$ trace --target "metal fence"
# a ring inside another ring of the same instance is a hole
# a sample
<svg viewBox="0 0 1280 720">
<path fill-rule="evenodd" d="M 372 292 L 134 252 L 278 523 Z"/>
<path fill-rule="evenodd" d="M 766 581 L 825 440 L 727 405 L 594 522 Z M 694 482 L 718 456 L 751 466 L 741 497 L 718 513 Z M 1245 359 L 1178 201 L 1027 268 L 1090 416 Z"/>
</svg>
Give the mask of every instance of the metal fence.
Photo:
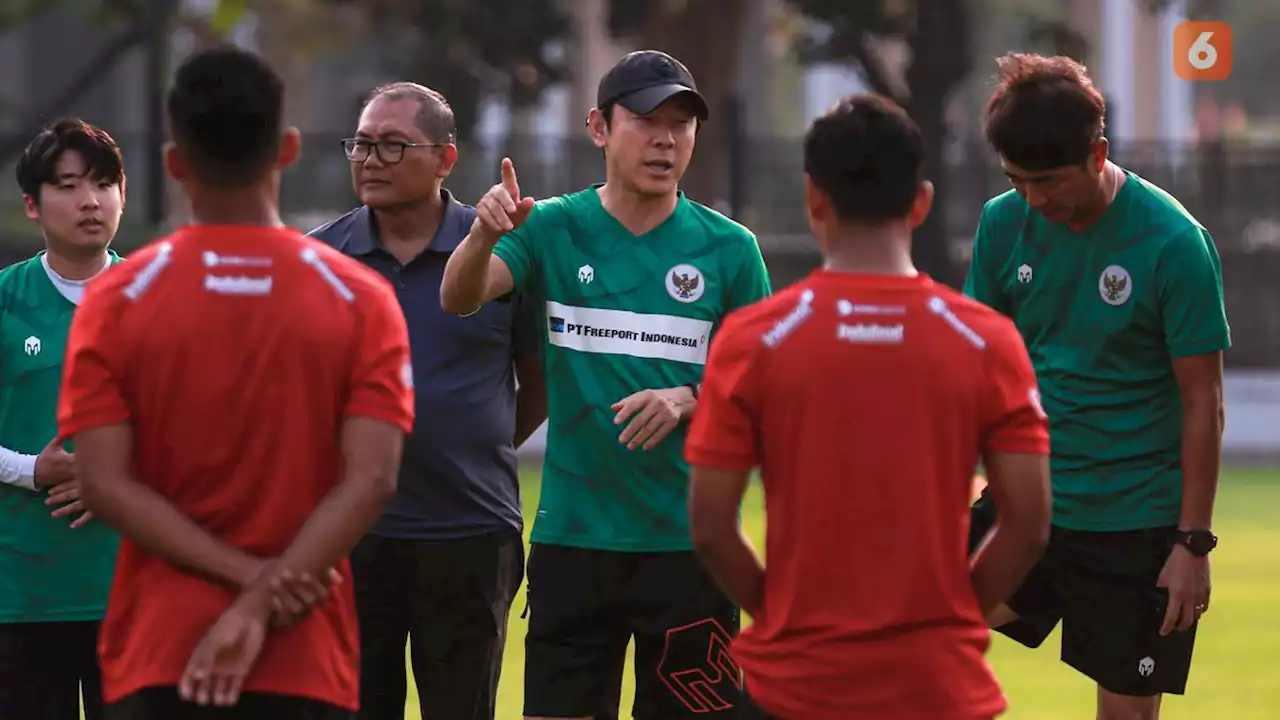
<svg viewBox="0 0 1280 720">
<path fill-rule="evenodd" d="M 1113 148 L 1114 159 L 1172 193 L 1212 231 L 1220 251 L 1234 343 L 1227 362 L 1234 368 L 1280 368 L 1280 147 L 1260 147 L 1219 143 L 1147 143 Z M 728 213 L 753 229 L 760 237 L 777 287 L 793 282 L 817 264 L 816 250 L 808 237 L 803 211 L 802 162 L 799 139 L 749 139 L 710 135 L 701 139 L 695 162 L 712 175 L 712 196 L 697 198 Z M 517 159 L 522 191 L 538 197 L 578 190 L 603 178 L 602 156 L 587 140 L 537 137 L 495 143 L 471 142 L 460 147 L 460 160 L 447 184 L 461 200 L 473 202 L 496 180 L 500 158 L 508 153 Z M 282 204 L 290 222 L 307 229 L 354 206 L 348 166 L 335 135 L 306 137 L 302 158 L 285 175 Z M 947 148 L 948 201 L 943 209 L 946 229 L 959 263 L 967 262 L 967 245 L 984 201 L 1009 187 L 990 153 L 977 137 L 950 141 Z M 119 243 L 127 250 L 155 237 L 158 229 L 146 225 L 139 199 L 147 197 L 145 142 L 141 137 L 121 137 L 129 174 L 130 202 Z M 32 225 L 25 219 L 15 186 L 0 196 L 0 256 L 1 261 L 23 256 L 40 243 Z"/>
</svg>

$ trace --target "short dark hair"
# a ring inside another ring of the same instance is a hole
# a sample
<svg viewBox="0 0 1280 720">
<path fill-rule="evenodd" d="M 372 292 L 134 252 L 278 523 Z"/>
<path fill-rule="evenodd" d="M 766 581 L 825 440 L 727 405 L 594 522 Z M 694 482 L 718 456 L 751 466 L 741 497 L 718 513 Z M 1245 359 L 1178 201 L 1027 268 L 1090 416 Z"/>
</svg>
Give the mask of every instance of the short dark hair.
<svg viewBox="0 0 1280 720">
<path fill-rule="evenodd" d="M 431 142 L 446 143 L 455 142 L 457 133 L 455 116 L 451 106 L 442 94 L 432 89 L 416 83 L 408 82 L 394 82 L 376 87 L 366 99 L 363 107 L 366 107 L 376 99 L 383 97 L 389 100 L 413 100 L 419 103 L 419 109 L 415 116 L 415 123 Z"/>
<path fill-rule="evenodd" d="M 204 185 L 224 189 L 244 187 L 257 183 L 272 166 L 279 151 L 283 125 L 284 82 L 278 74 L 261 56 L 231 45 L 221 45 L 193 54 L 178 68 L 166 102 L 171 131 L 195 179 Z"/>
<path fill-rule="evenodd" d="M 891 100 L 877 94 L 861 93 L 846 97 L 812 123 L 804 138 L 804 170 L 816 187 L 833 202 L 838 218 L 847 222 L 881 222 L 904 218 L 909 214 L 918 192 L 924 155 L 924 147 L 920 132 L 905 110 Z"/>
<path fill-rule="evenodd" d="M 75 117 L 65 117 L 45 127 L 30 141 L 16 165 L 16 180 L 22 193 L 39 204 L 43 185 L 56 182 L 56 165 L 66 151 L 73 150 L 82 156 L 88 174 L 92 178 L 117 184 L 123 182 L 124 170 L 122 154 L 114 138 L 106 131 Z"/>
<path fill-rule="evenodd" d="M 999 69 L 998 86 L 986 105 L 984 120 L 986 138 L 996 152 L 1008 162 L 1028 170 L 1041 171 L 1083 163 L 1105 131 L 1106 102 L 1081 64 L 1064 56 L 1048 57 L 1034 54 L 1010 53 L 996 59 Z"/>
</svg>

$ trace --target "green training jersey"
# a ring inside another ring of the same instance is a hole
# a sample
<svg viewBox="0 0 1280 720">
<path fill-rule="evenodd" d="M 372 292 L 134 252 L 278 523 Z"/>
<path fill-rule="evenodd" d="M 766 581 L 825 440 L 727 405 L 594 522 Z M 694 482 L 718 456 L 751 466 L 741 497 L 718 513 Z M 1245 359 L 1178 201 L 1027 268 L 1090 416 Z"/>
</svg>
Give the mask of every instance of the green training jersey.
<svg viewBox="0 0 1280 720">
<path fill-rule="evenodd" d="M 595 186 L 581 192 L 538 202 L 522 227 L 502 238 L 493 252 L 508 265 L 518 290 L 544 305 L 543 356 L 549 405 L 548 435 L 539 507 L 532 532 L 532 542 L 617 551 L 679 551 L 692 549 L 687 519 L 688 467 L 682 456 L 687 422 L 680 426 L 652 450 L 629 450 L 617 440 L 627 425 L 616 425 L 613 404 L 638 391 L 700 383 L 711 339 L 727 313 L 770 295 L 770 282 L 755 236 L 743 226 L 681 195 L 672 215 L 652 231 L 636 237 L 603 208 Z"/>
<path fill-rule="evenodd" d="M 113 574 L 118 536 L 97 519 L 74 531 L 69 526 L 72 517 L 51 518 L 52 508 L 45 505 L 47 492 L 0 484 L 0 623 L 97 620 L 103 617 Z M 0 446 L 28 455 L 39 454 L 58 432 L 56 417 L 65 346 L 75 305 L 57 290 L 38 256 L 0 270 Z"/>
<path fill-rule="evenodd" d="M 1051 422 L 1053 523 L 1063 528 L 1092 531 L 1121 531 L 1174 525 L 1180 520 L 1182 404 L 1171 361 L 1176 358 L 1225 350 L 1230 344 L 1218 254 L 1209 232 L 1171 195 L 1130 172 L 1105 213 L 1083 233 L 1046 221 L 1013 190 L 989 201 L 983 209 L 964 291 L 969 295 L 1011 317 L 1020 329 L 1036 371 L 1043 403 Z"/>
</svg>

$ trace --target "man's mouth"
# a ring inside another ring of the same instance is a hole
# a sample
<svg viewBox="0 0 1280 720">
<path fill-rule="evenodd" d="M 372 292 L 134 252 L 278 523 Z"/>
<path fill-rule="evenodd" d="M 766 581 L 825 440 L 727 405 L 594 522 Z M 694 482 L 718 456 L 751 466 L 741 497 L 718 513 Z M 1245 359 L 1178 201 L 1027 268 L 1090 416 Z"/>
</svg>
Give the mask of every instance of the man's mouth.
<svg viewBox="0 0 1280 720">
<path fill-rule="evenodd" d="M 674 163 L 666 160 L 652 160 L 644 163 L 644 166 L 651 171 L 660 174 L 671 172 L 674 168 Z"/>
<path fill-rule="evenodd" d="M 89 219 L 82 220 L 78 223 L 78 227 L 88 230 L 98 230 L 104 228 L 104 223 L 100 220 L 91 218 Z"/>
</svg>

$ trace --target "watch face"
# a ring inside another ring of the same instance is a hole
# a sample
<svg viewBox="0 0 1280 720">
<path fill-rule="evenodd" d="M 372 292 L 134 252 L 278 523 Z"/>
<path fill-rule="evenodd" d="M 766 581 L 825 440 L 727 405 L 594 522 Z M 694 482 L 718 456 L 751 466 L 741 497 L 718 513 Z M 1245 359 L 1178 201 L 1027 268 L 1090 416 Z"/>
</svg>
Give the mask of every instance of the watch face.
<svg viewBox="0 0 1280 720">
<path fill-rule="evenodd" d="M 1189 549 L 1196 555 L 1205 555 L 1215 548 L 1217 540 L 1211 533 L 1205 532 L 1195 532 L 1187 534 L 1186 543 Z"/>
</svg>

